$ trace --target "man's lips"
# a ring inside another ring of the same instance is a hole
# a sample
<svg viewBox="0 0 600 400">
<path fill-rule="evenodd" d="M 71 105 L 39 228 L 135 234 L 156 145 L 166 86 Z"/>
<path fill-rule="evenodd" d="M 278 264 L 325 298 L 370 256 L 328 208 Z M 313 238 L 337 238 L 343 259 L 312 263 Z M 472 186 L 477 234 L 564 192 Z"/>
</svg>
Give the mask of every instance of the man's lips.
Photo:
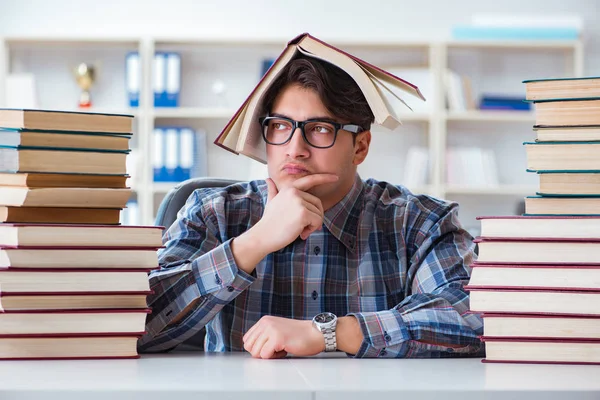
<svg viewBox="0 0 600 400">
<path fill-rule="evenodd" d="M 287 164 L 283 166 L 282 170 L 287 173 L 290 174 L 296 174 L 309 173 L 310 171 L 304 167 L 300 165 L 296 164 Z"/>
</svg>

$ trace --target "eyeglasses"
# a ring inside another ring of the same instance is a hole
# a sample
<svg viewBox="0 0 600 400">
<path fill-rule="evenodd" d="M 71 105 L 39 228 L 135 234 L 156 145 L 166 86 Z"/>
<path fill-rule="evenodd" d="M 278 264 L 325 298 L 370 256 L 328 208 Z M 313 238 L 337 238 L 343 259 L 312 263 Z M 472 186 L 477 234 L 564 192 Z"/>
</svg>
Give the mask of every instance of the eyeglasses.
<svg viewBox="0 0 600 400">
<path fill-rule="evenodd" d="M 266 143 L 273 145 L 283 145 L 290 141 L 297 128 L 301 129 L 302 136 L 306 143 L 313 147 L 322 149 L 333 147 L 339 130 L 342 129 L 356 135 L 364 130 L 360 126 L 353 124 L 340 124 L 332 121 L 313 119 L 302 121 L 296 121 L 289 118 L 277 116 L 267 116 L 259 118 L 259 122 L 262 127 L 262 134 Z"/>
</svg>

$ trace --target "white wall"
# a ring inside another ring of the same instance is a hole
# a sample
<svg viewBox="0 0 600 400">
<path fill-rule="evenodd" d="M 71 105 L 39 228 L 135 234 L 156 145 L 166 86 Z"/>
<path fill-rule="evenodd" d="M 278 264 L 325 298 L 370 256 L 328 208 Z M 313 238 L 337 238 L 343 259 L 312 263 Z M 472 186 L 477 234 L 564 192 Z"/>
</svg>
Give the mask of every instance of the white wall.
<svg viewBox="0 0 600 400">
<path fill-rule="evenodd" d="M 63 0 L 0 0 L 0 36 L 25 35 L 40 35 L 141 36 L 146 35 L 222 37 L 252 37 L 288 39 L 299 33 L 307 31 L 326 40 L 343 39 L 397 39 L 402 38 L 447 39 L 454 24 L 468 23 L 472 12 L 493 12 L 561 15 L 567 12 L 584 15 L 587 40 L 586 73 L 592 74 L 600 69 L 600 0 L 455 0 L 451 1 L 441 0 L 327 0 L 223 0 L 213 1 L 173 0 L 105 0 L 98 2 Z"/>
</svg>

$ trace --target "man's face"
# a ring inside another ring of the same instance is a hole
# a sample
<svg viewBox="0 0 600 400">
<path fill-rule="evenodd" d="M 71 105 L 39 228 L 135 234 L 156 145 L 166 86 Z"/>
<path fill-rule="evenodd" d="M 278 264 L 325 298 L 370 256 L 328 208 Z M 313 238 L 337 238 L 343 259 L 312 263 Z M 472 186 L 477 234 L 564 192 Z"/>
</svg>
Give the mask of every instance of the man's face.
<svg viewBox="0 0 600 400">
<path fill-rule="evenodd" d="M 353 183 L 357 165 L 361 163 L 366 155 L 370 138 L 370 132 L 361 133 L 359 136 L 369 135 L 365 149 L 364 140 L 357 139 L 356 145 L 353 144 L 353 134 L 343 130 L 339 130 L 335 143 L 332 147 L 323 149 L 315 148 L 304 141 L 300 129 L 296 129 L 290 141 L 282 145 L 267 145 L 267 159 L 269 176 L 276 184 L 279 190 L 289 186 L 297 179 L 310 174 L 325 173 L 336 174 L 339 178 L 338 182 L 317 186 L 309 191 L 323 200 L 333 198 L 345 195 Z M 278 114 L 300 122 L 309 119 L 322 118 L 343 123 L 352 123 L 352 121 L 340 121 L 333 115 L 329 113 L 316 92 L 310 89 L 305 89 L 298 85 L 289 85 L 279 93 L 270 114 Z"/>
</svg>

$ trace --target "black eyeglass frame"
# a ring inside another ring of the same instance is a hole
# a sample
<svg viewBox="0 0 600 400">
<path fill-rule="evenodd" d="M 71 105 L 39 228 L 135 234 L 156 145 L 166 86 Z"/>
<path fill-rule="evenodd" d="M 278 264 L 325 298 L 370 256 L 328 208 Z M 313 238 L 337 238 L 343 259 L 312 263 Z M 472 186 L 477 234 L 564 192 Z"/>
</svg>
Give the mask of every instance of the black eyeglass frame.
<svg viewBox="0 0 600 400">
<path fill-rule="evenodd" d="M 261 131 L 263 138 L 267 144 L 274 145 L 283 145 L 289 142 L 292 138 L 297 128 L 300 128 L 303 139 L 307 144 L 314 148 L 325 149 L 333 147 L 336 141 L 339 130 L 344 130 L 355 135 L 364 131 L 359 125 L 353 124 L 341 124 L 330 120 L 318 119 L 311 119 L 303 121 L 297 121 L 290 118 L 279 116 L 268 116 L 259 117 L 258 121 L 261 126 Z M 332 144 L 328 146 L 317 146 L 313 144 L 307 139 L 304 128 L 307 123 L 321 122 L 332 125 L 335 129 Z M 265 123 L 271 120 L 283 120 L 292 123 L 292 129 L 288 138 L 284 141 L 280 143 L 273 143 L 267 139 L 265 131 Z"/>
</svg>

